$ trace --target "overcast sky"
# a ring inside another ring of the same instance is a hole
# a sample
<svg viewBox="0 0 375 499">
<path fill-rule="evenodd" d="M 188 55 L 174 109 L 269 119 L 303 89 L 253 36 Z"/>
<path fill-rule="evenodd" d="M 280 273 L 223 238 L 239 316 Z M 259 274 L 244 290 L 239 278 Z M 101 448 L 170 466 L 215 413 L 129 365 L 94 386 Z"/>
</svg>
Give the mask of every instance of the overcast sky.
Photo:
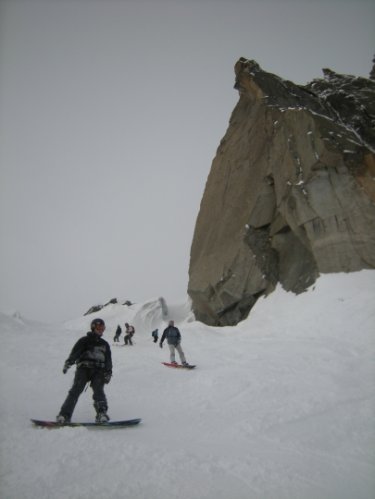
<svg viewBox="0 0 375 499">
<path fill-rule="evenodd" d="M 371 0 L 164 0 L 44 0 L 0 0 L 0 310 L 7 312 L 17 310 L 26 317 L 46 321 L 58 321 L 78 317 L 91 306 L 116 297 L 138 302 L 163 295 L 169 303 L 178 303 L 186 299 L 191 240 L 206 180 L 219 143 L 227 128 L 230 115 L 238 99 L 234 84 L 233 66 L 240 56 L 256 60 L 263 69 L 300 84 L 322 76 L 321 68 L 328 67 L 338 72 L 368 77 L 375 48 L 375 2 Z"/>
</svg>

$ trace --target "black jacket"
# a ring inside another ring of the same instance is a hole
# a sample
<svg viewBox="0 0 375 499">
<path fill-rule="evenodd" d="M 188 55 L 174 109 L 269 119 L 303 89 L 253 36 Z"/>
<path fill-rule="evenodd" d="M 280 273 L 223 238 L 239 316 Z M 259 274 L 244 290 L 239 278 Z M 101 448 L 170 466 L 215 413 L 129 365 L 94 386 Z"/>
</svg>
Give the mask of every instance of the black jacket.
<svg viewBox="0 0 375 499">
<path fill-rule="evenodd" d="M 180 343 L 181 339 L 181 335 L 179 330 L 177 327 L 173 326 L 168 326 L 164 331 L 160 341 L 161 346 L 166 338 L 168 343 L 173 345 L 176 346 Z"/>
<path fill-rule="evenodd" d="M 70 366 L 76 363 L 78 367 L 82 366 L 86 367 L 102 369 L 107 372 L 112 372 L 112 360 L 110 347 L 108 343 L 94 332 L 88 332 L 86 336 L 79 339 L 73 348 L 65 364 Z"/>
</svg>

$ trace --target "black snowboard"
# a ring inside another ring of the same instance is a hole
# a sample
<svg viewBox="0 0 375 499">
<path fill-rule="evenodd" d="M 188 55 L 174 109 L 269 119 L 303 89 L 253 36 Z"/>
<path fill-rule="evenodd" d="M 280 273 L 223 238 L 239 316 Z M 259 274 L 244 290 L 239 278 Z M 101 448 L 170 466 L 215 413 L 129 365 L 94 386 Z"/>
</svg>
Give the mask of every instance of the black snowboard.
<svg viewBox="0 0 375 499">
<path fill-rule="evenodd" d="M 31 419 L 34 425 L 40 427 L 51 428 L 74 427 L 83 427 L 92 428 L 109 429 L 122 428 L 136 425 L 140 423 L 142 419 L 139 418 L 135 419 L 115 421 L 110 421 L 105 423 L 87 422 L 79 422 L 59 423 L 55 421 L 51 421 Z"/>
</svg>

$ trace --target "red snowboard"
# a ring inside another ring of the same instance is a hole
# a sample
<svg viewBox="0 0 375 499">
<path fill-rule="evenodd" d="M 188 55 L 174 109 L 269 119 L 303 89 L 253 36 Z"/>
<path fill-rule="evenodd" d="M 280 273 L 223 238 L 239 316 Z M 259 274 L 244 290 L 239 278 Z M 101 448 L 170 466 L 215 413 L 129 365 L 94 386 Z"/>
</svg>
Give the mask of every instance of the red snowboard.
<svg viewBox="0 0 375 499">
<path fill-rule="evenodd" d="M 180 364 L 176 364 L 164 362 L 161 364 L 163 364 L 168 367 L 174 368 L 185 369 L 192 369 L 196 367 L 195 365 L 187 365 L 185 366 Z"/>
</svg>

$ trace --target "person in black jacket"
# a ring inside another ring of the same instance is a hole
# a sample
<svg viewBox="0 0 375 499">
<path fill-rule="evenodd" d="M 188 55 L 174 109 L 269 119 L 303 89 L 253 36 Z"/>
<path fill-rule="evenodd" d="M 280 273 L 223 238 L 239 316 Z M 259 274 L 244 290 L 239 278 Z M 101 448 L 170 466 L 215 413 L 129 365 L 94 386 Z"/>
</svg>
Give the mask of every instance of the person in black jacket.
<svg viewBox="0 0 375 499">
<path fill-rule="evenodd" d="M 181 345 L 181 334 L 178 328 L 174 326 L 174 321 L 170 319 L 168 327 L 164 330 L 159 345 L 162 349 L 164 340 L 168 340 L 167 341 L 170 351 L 170 360 L 172 364 L 178 364 L 175 360 L 175 350 L 177 350 L 179 354 L 181 361 L 182 365 L 188 366 Z"/>
<path fill-rule="evenodd" d="M 122 333 L 122 330 L 120 325 L 118 325 L 116 330 L 115 335 L 113 339 L 114 342 L 119 342 L 119 339 Z"/>
<path fill-rule="evenodd" d="M 112 375 L 112 362 L 110 346 L 102 337 L 105 329 L 105 324 L 102 319 L 96 318 L 91 323 L 91 331 L 77 341 L 63 367 L 64 375 L 73 364 L 77 364 L 73 385 L 55 420 L 60 423 L 70 422 L 75 407 L 79 397 L 89 381 L 93 392 L 94 407 L 96 411 L 96 422 L 103 423 L 109 421 L 107 400 L 104 391 L 104 384 L 109 383 Z"/>
<path fill-rule="evenodd" d="M 154 343 L 157 343 L 159 335 L 158 337 L 158 329 L 154 329 L 156 330 L 153 330 L 151 334 L 153 338 Z"/>
</svg>

